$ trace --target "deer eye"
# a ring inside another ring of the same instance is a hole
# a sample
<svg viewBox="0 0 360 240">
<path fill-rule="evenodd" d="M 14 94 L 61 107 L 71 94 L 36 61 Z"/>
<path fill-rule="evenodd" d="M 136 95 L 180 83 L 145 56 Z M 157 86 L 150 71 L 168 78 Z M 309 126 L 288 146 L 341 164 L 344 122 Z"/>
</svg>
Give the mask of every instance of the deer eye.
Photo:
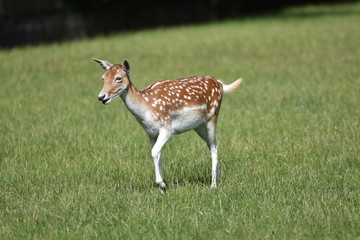
<svg viewBox="0 0 360 240">
<path fill-rule="evenodd" d="M 122 77 L 121 76 L 117 76 L 115 79 L 116 82 L 122 82 Z"/>
</svg>

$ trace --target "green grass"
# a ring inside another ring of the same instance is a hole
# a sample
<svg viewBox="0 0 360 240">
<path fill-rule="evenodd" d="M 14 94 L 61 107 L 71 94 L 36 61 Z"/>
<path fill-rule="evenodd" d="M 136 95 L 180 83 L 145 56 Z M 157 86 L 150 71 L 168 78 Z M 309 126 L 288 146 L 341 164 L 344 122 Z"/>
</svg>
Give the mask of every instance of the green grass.
<svg viewBox="0 0 360 240">
<path fill-rule="evenodd" d="M 0 51 L 1 88 L 0 93 L 0 239 L 360 239 L 360 46 L 360 3 L 346 5 L 310 7 L 288 9 L 277 15 L 227 21 L 203 25 L 142 31 L 101 37 L 89 40 Z M 132 66 L 132 80 L 139 89 L 154 81 L 196 75 L 211 75 L 229 83 L 240 77 L 246 78 L 244 84 L 235 93 L 225 96 L 220 115 L 218 129 L 219 154 L 222 173 L 221 183 L 216 190 L 210 190 L 211 160 L 204 142 L 192 132 L 173 137 L 163 150 L 165 178 L 169 187 L 165 195 L 160 195 L 154 181 L 154 171 L 147 137 L 119 99 L 104 107 L 96 98 L 103 84 L 100 79 L 102 71 L 90 57 L 105 59 L 115 63 L 127 58 Z"/>
</svg>

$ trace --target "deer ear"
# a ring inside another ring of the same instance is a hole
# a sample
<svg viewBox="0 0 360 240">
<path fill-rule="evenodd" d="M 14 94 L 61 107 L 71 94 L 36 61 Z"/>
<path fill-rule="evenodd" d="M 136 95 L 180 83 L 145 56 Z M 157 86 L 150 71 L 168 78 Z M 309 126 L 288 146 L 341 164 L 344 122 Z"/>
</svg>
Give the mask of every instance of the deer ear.
<svg viewBox="0 0 360 240">
<path fill-rule="evenodd" d="M 103 69 L 107 71 L 111 66 L 112 66 L 114 65 L 106 61 L 97 59 L 96 58 L 92 58 L 93 60 L 100 64 L 100 65 Z"/>
<path fill-rule="evenodd" d="M 126 71 L 128 74 L 130 71 L 130 65 L 128 61 L 129 60 L 124 59 L 122 65 L 122 66 L 125 72 Z"/>
</svg>

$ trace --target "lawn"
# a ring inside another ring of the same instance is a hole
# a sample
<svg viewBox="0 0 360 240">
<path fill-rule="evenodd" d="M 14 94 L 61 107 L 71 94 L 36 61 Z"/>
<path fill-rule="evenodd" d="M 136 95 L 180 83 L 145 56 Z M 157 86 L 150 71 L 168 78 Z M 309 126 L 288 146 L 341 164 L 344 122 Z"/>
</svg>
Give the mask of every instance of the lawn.
<svg viewBox="0 0 360 240">
<path fill-rule="evenodd" d="M 0 135 L 0 239 L 360 239 L 360 233 L 360 15 L 360 3 L 341 5 L 291 8 L 274 15 L 229 20 L 215 23 L 116 34 L 85 40 L 0 51 Z M 211 159 L 205 143 L 192 131 L 172 138 L 163 150 L 164 176 L 169 188 L 164 196 L 160 194 L 155 183 L 150 144 L 145 133 L 119 99 L 104 107 L 96 98 L 101 88 L 102 69 L 92 61 L 92 56 L 118 64 L 126 57 L 132 66 L 131 79 L 140 90 L 153 81 L 197 75 L 211 75 L 228 83 L 242 77 L 246 80 L 237 91 L 225 96 L 220 113 L 218 128 L 219 157 L 222 174 L 218 189 L 210 189 L 211 177 Z"/>
</svg>

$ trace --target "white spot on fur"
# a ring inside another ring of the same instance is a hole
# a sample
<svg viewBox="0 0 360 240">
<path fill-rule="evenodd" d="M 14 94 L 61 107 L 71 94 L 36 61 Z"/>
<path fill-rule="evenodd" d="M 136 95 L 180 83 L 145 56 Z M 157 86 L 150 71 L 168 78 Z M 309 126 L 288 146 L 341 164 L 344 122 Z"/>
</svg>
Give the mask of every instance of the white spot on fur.
<svg viewBox="0 0 360 240">
<path fill-rule="evenodd" d="M 162 84 L 160 82 L 156 82 L 151 88 L 151 89 L 155 87 L 157 85 Z"/>
</svg>

